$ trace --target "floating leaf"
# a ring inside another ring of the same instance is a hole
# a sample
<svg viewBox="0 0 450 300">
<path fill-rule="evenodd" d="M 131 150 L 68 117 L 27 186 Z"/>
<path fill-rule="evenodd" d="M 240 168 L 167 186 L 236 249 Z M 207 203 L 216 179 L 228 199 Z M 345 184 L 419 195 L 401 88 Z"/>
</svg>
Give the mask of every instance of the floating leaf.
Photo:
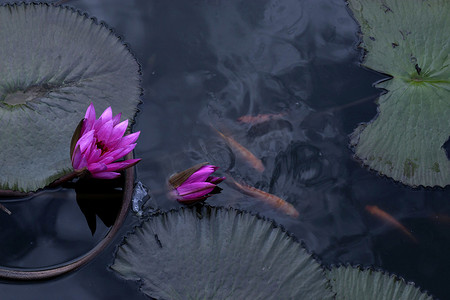
<svg viewBox="0 0 450 300">
<path fill-rule="evenodd" d="M 132 119 L 136 113 L 140 95 L 139 78 L 139 66 L 127 48 L 109 28 L 71 9 L 43 4 L 0 5 L 0 107 L 0 164 L 1 168 L 0 189 L 9 189 L 23 191 L 33 191 L 45 186 L 54 180 L 71 171 L 70 150 L 71 136 L 91 101 L 101 110 L 111 105 L 114 112 L 122 112 L 123 118 Z"/>
<path fill-rule="evenodd" d="M 273 223 L 250 214 L 231 209 L 204 207 L 200 209 L 184 209 L 173 211 L 151 218 L 126 238 L 124 244 L 119 247 L 112 269 L 128 280 L 140 280 L 142 284 L 141 289 L 146 295 L 159 299 L 330 299 L 330 292 L 327 288 L 327 281 L 319 264 L 304 250 L 300 244 Z"/>
<path fill-rule="evenodd" d="M 378 115 L 370 123 L 361 125 L 352 134 L 351 143 L 358 158 L 372 169 L 410 186 L 444 186 L 450 184 L 450 163 L 442 147 L 450 135 L 450 116 L 450 39 L 450 2 L 445 0 L 349 0 L 349 5 L 355 17 L 360 24 L 363 35 L 362 47 L 368 52 L 364 60 L 364 66 L 389 75 L 394 78 L 375 85 L 388 91 L 378 99 Z"/>
<path fill-rule="evenodd" d="M 358 267 L 347 267 L 341 266 L 339 267 L 334 267 L 329 271 L 327 275 L 330 280 L 333 292 L 336 293 L 336 300 L 344 299 L 349 300 L 355 299 L 374 300 L 432 300 L 433 298 L 425 293 L 423 293 L 411 283 L 406 283 L 405 280 L 394 275 L 389 275 L 379 271 L 375 271 L 370 269 L 362 270 Z"/>
</svg>

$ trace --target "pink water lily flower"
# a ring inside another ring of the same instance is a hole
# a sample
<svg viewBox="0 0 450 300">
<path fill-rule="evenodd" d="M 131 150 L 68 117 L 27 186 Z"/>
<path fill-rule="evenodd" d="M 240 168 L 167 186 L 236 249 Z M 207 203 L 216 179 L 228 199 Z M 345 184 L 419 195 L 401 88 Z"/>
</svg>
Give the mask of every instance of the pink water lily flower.
<svg viewBox="0 0 450 300">
<path fill-rule="evenodd" d="M 203 163 L 182 172 L 176 174 L 171 177 L 169 181 L 173 188 L 171 192 L 172 196 L 176 198 L 180 202 L 187 204 L 205 200 L 208 196 L 209 197 L 216 187 L 217 184 L 225 180 L 225 177 L 221 177 L 209 176 L 219 168 L 215 166 Z"/>
<path fill-rule="evenodd" d="M 120 123 L 121 113 L 113 117 L 111 107 L 107 108 L 97 120 L 95 110 L 93 103 L 91 103 L 88 108 L 81 126 L 81 130 L 79 133 L 79 138 L 73 147 L 71 156 L 73 169 L 77 171 L 87 169 L 94 178 L 110 179 L 120 177 L 120 171 L 134 165 L 142 159 L 132 159 L 117 162 L 117 160 L 123 157 L 129 153 L 135 148 L 140 132 L 133 133 L 124 136 L 128 126 L 128 119 Z"/>
</svg>

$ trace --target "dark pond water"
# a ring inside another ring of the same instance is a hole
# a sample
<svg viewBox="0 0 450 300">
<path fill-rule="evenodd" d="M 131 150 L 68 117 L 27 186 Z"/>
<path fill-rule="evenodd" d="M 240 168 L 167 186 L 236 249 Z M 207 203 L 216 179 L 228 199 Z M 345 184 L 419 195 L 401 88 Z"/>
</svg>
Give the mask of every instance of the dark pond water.
<svg viewBox="0 0 450 300">
<path fill-rule="evenodd" d="M 345 263 L 373 266 L 397 274 L 427 290 L 440 299 L 450 299 L 448 270 L 450 266 L 450 202 L 448 189 L 411 189 L 361 167 L 348 147 L 348 136 L 359 123 L 369 121 L 377 113 L 374 99 L 380 92 L 371 85 L 384 76 L 359 67 L 361 51 L 356 48 L 358 27 L 341 0 L 318 0 L 302 1 L 288 0 L 234 1 L 72 0 L 69 4 L 110 25 L 129 45 L 142 67 L 143 102 L 134 129 L 142 132 L 135 154 L 143 160 L 137 165 L 137 179 L 150 189 L 152 206 L 163 211 L 181 206 L 166 197 L 166 181 L 171 174 L 206 160 L 250 184 L 288 200 L 300 211 L 300 217 L 295 220 L 243 194 L 224 182 L 222 193 L 206 200 L 213 206 L 230 206 L 259 213 L 276 221 L 301 240 L 325 265 Z M 44 192 L 31 199 L 6 203 L 15 213 L 10 217 L 1 214 L 0 266 L 43 267 L 74 259 L 89 250 L 106 234 L 110 220 L 97 217 L 95 235 L 91 234 L 94 209 L 87 209 L 91 226 L 89 226 L 72 189 L 67 188 Z M 113 244 L 91 263 L 77 271 L 55 279 L 33 283 L 0 282 L 1 299 L 148 299 L 139 292 L 137 283 L 124 281 L 108 269 L 120 239 L 140 221 L 131 211 Z M 212 128 L 211 124 L 240 142 L 262 159 L 266 170 L 259 174 L 231 150 Z M 411 230 L 419 243 L 414 243 L 405 235 L 371 215 L 363 208 L 367 205 L 376 205 L 390 214 Z M 248 124 L 237 121 L 242 115 L 275 114 L 272 119 L 256 124 Z"/>
</svg>

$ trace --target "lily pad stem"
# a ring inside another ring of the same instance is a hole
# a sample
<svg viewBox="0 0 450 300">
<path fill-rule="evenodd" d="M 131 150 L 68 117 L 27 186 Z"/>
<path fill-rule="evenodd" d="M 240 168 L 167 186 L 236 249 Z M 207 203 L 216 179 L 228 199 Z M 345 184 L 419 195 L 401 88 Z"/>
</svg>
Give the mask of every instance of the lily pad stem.
<svg viewBox="0 0 450 300">
<path fill-rule="evenodd" d="M 66 175 L 65 175 L 49 184 L 48 187 L 51 188 L 56 187 L 64 183 L 72 180 L 78 177 L 84 177 L 88 172 L 89 171 L 85 168 L 79 170 L 75 170 L 70 173 Z"/>
</svg>

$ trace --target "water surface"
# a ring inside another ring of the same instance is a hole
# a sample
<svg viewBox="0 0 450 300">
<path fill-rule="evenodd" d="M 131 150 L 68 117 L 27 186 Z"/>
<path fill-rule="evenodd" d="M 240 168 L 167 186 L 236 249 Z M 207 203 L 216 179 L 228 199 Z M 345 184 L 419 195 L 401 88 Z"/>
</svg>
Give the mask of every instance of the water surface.
<svg viewBox="0 0 450 300">
<path fill-rule="evenodd" d="M 222 193 L 206 200 L 212 206 L 229 206 L 258 213 L 274 220 L 296 236 L 326 265 L 345 263 L 373 266 L 397 274 L 429 291 L 441 299 L 450 299 L 450 293 L 446 287 L 450 282 L 448 278 L 450 237 L 448 189 L 412 189 L 361 167 L 348 146 L 348 136 L 359 123 L 368 121 L 376 115 L 375 97 L 382 92 L 371 85 L 385 76 L 359 67 L 362 52 L 357 49 L 358 27 L 348 12 L 344 1 L 317 0 L 303 1 L 220 1 L 72 0 L 69 4 L 110 25 L 129 45 L 142 67 L 143 100 L 134 129 L 142 131 L 135 155 L 143 159 L 137 166 L 137 178 L 150 189 L 154 208 L 164 211 L 181 206 L 166 196 L 166 181 L 171 174 L 203 161 L 208 161 L 220 167 L 220 171 L 289 201 L 300 213 L 300 218 L 294 219 L 245 195 L 224 182 Z M 14 226 L 6 223 L 6 216 L 1 217 L 2 226 L 18 229 L 2 234 L 9 247 L 2 247 L 2 264 L 13 266 L 43 266 L 74 258 L 88 250 L 105 234 L 107 227 L 97 218 L 97 229 L 93 238 L 83 215 L 77 206 L 73 191 L 63 189 L 44 193 L 40 196 L 11 206 L 22 212 L 13 218 Z M 1 282 L 2 299 L 34 299 L 37 294 L 49 299 L 145 299 L 138 291 L 138 283 L 124 281 L 107 268 L 112 262 L 116 246 L 122 239 L 118 236 L 115 242 L 88 266 L 66 276 L 43 282 L 25 283 Z M 261 173 L 251 168 L 210 126 L 224 132 L 249 149 L 264 162 L 265 170 Z M 374 217 L 363 208 L 367 205 L 376 205 L 392 215 L 410 229 L 419 242 L 415 244 L 405 235 Z M 239 116 L 273 114 L 273 119 L 255 124 L 238 122 Z M 131 212 L 119 235 L 124 235 L 140 221 Z M 36 242 L 49 245 L 33 254 Z"/>
</svg>

